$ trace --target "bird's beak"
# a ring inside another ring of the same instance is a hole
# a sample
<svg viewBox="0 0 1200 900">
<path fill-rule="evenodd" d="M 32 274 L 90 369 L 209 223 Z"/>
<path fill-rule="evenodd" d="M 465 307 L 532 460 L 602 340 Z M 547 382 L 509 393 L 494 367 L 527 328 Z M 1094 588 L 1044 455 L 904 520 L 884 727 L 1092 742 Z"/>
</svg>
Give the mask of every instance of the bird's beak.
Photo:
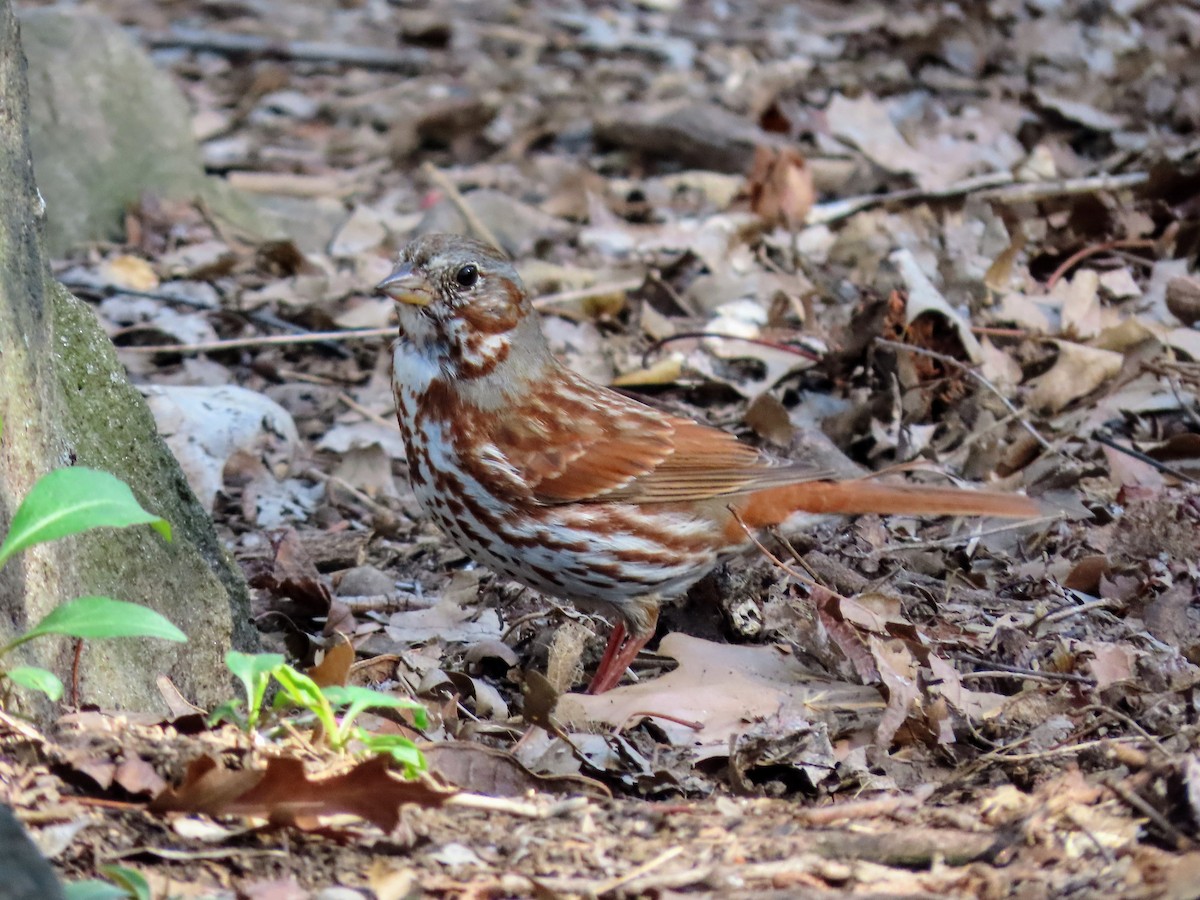
<svg viewBox="0 0 1200 900">
<path fill-rule="evenodd" d="M 401 303 L 422 307 L 429 305 L 433 299 L 433 294 L 425 278 L 415 272 L 410 264 L 403 263 L 376 286 L 376 292 L 384 294 Z"/>
</svg>

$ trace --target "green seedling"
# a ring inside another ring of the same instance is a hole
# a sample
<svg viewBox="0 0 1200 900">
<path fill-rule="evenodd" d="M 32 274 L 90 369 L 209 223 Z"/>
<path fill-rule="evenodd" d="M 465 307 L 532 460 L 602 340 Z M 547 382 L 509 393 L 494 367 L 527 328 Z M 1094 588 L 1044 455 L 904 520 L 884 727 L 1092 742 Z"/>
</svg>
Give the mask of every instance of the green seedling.
<svg viewBox="0 0 1200 900">
<path fill-rule="evenodd" d="M 168 522 L 142 509 L 125 483 L 109 473 L 78 467 L 54 470 L 37 481 L 17 510 L 0 548 L 0 568 L 16 554 L 34 545 L 102 527 L 124 528 L 147 523 L 169 541 L 172 533 Z M 18 646 L 41 636 L 58 635 L 81 639 L 151 637 L 180 642 L 188 640 L 182 632 L 160 614 L 143 606 L 98 595 L 74 599 L 53 610 L 32 628 L 0 647 L 0 660 Z M 62 698 L 63 684 L 51 671 L 34 666 L 18 666 L 0 670 L 0 680 L 46 694 L 52 701 Z"/>
<path fill-rule="evenodd" d="M 274 680 L 281 688 L 274 701 L 276 709 L 288 705 L 304 709 L 315 718 L 333 749 L 343 751 L 353 741 L 358 741 L 368 753 L 387 753 L 402 766 L 406 775 L 411 777 L 425 768 L 425 761 L 413 741 L 398 735 L 373 735 L 354 723 L 361 713 L 370 709 L 400 709 L 412 711 L 416 727 L 428 727 L 425 708 L 415 701 L 356 686 L 331 686 L 322 688 L 312 679 L 284 662 L 283 657 L 277 654 L 248 655 L 232 651 L 226 655 L 226 664 L 243 685 L 246 693 L 245 704 L 247 712 L 243 725 L 246 730 L 254 730 L 261 717 L 263 703 L 270 681 Z M 209 721 L 238 720 L 237 712 L 244 702 L 240 699 L 220 705 Z"/>
<path fill-rule="evenodd" d="M 152 900 L 153 895 L 148 880 L 136 870 L 125 867 L 112 865 L 101 867 L 100 871 L 111 881 L 91 880 L 64 884 L 64 894 L 67 900 Z"/>
</svg>

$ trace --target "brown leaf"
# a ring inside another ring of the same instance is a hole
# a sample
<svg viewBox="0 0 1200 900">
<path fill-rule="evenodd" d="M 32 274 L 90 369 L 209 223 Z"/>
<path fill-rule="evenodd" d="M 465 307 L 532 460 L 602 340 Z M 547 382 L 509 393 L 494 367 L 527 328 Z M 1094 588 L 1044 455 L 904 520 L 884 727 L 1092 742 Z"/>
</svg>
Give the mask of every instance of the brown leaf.
<svg viewBox="0 0 1200 900">
<path fill-rule="evenodd" d="M 531 771 L 507 751 L 465 741 L 449 741 L 420 745 L 431 771 L 457 787 L 476 793 L 499 797 L 516 797 L 525 795 L 530 791 L 547 791 L 555 793 L 582 793 L 595 797 L 611 798 L 611 791 L 601 783 L 579 775 L 541 776 Z"/>
<path fill-rule="evenodd" d="M 294 601 L 307 613 L 316 616 L 326 615 L 329 611 L 332 597 L 329 589 L 303 545 L 296 530 L 290 528 L 271 535 L 275 556 L 268 569 L 247 573 L 247 580 L 251 586 Z"/>
<path fill-rule="evenodd" d="M 166 787 L 166 783 L 148 761 L 135 757 L 121 762 L 116 768 L 114 775 L 115 782 L 128 792 L 135 795 L 141 794 L 152 795 L 161 791 Z"/>
<path fill-rule="evenodd" d="M 815 678 L 791 655 L 774 648 L 718 644 L 672 632 L 661 640 L 658 653 L 679 660 L 679 667 L 663 676 L 596 695 L 569 694 L 561 697 L 555 714 L 569 727 L 596 720 L 621 728 L 650 716 L 671 742 L 702 758 L 728 754 L 730 735 L 743 733 L 751 722 L 771 717 L 798 717 L 813 721 L 873 713 L 879 702 L 878 692 L 873 688 Z"/>
<path fill-rule="evenodd" d="M 794 149 L 759 146 L 755 152 L 754 162 L 749 178 L 748 192 L 752 211 L 768 222 L 795 229 L 803 224 L 815 201 L 812 173 L 802 155 Z"/>
<path fill-rule="evenodd" d="M 863 639 L 853 625 L 846 621 L 845 611 L 843 607 L 847 599 L 823 588 L 816 588 L 813 593 L 818 616 L 831 640 L 853 666 L 856 673 L 864 684 L 879 683 L 880 673 Z"/>
<path fill-rule="evenodd" d="M 320 664 L 306 670 L 306 674 L 316 682 L 319 687 L 342 686 L 347 684 L 350 671 L 356 657 L 355 651 L 349 640 L 343 635 L 339 634 L 335 645 L 327 650 Z"/>
<path fill-rule="evenodd" d="M 167 788 L 152 801 L 149 807 L 154 812 L 180 812 L 261 817 L 275 824 L 290 825 L 309 831 L 317 826 L 317 817 L 338 814 L 354 814 L 390 833 L 398 824 L 400 804 L 415 803 L 425 806 L 438 806 L 455 793 L 427 779 L 404 780 L 389 772 L 390 760 L 383 756 L 373 757 L 340 775 L 310 781 L 301 760 L 279 757 L 268 759 L 266 768 L 254 770 L 231 770 L 207 755 L 190 763 L 183 785 L 176 788 Z"/>
</svg>

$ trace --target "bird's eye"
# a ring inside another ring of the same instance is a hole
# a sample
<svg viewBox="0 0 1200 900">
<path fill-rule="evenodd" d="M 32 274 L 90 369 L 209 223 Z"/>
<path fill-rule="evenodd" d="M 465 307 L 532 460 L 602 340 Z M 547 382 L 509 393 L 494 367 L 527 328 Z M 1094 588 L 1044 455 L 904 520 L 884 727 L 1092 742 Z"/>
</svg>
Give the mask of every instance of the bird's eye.
<svg viewBox="0 0 1200 900">
<path fill-rule="evenodd" d="M 455 279 L 458 285 L 464 288 L 471 288 L 476 284 L 479 278 L 479 271 L 475 265 L 469 264 L 461 267 L 455 274 Z"/>
</svg>

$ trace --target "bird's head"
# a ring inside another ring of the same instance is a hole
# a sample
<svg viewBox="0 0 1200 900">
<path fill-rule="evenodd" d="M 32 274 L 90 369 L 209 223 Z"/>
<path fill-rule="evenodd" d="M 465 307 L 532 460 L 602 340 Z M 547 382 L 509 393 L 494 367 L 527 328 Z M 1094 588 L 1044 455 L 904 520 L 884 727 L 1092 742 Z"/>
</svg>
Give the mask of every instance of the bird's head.
<svg viewBox="0 0 1200 900">
<path fill-rule="evenodd" d="M 496 248 L 461 235 L 429 234 L 412 241 L 400 253 L 395 270 L 375 288 L 397 302 L 402 336 L 414 352 L 426 354 L 454 379 L 467 381 L 493 375 L 500 369 L 523 371 L 549 356 L 535 313 L 514 266 Z"/>
</svg>

